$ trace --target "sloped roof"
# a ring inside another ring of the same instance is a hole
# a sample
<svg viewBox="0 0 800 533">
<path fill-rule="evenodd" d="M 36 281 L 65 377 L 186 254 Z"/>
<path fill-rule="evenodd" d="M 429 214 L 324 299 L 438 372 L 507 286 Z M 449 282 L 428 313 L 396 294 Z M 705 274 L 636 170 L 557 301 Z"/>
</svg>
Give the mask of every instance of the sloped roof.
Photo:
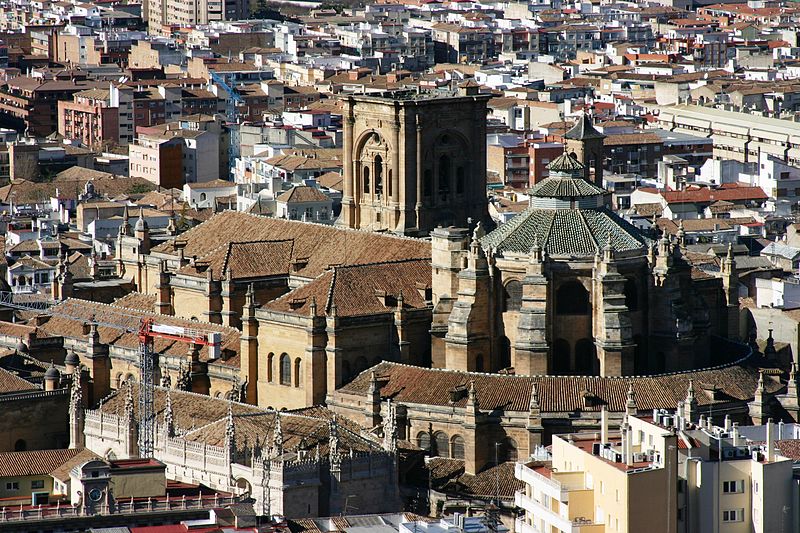
<svg viewBox="0 0 800 533">
<path fill-rule="evenodd" d="M 425 368 L 391 362 L 382 362 L 358 375 L 355 379 L 338 390 L 335 394 L 348 393 L 363 395 L 369 389 L 371 373 L 375 372 L 380 384 L 382 397 L 391 397 L 395 402 L 464 408 L 466 397 L 451 403 L 449 391 L 473 381 L 481 410 L 495 410 L 525 412 L 529 410 L 532 388 L 536 383 L 541 412 L 599 411 L 601 404 L 614 413 L 625 411 L 629 384 L 633 388 L 638 409 L 649 410 L 657 408 L 672 409 L 686 397 L 689 380 L 693 380 L 696 397 L 700 406 L 752 400 L 758 381 L 759 369 L 744 362 L 708 369 L 644 377 L 554 376 L 520 376 Z M 774 393 L 786 387 L 771 376 L 765 374 L 765 386 L 768 393 Z M 721 393 L 717 400 L 702 385 L 715 386 Z M 597 401 L 587 406 L 584 394 L 587 390 Z"/>
<path fill-rule="evenodd" d="M 282 193 L 276 199 L 281 202 L 292 203 L 319 202 L 327 202 L 331 200 L 316 187 L 304 186 L 296 186 Z"/>
<path fill-rule="evenodd" d="M 530 207 L 482 238 L 481 243 L 485 248 L 526 254 L 530 251 L 535 241 L 548 255 L 568 255 L 583 256 L 594 255 L 602 250 L 609 238 L 613 249 L 617 251 L 643 250 L 648 241 L 638 229 L 605 207 L 594 209 L 543 209 Z"/>
<path fill-rule="evenodd" d="M 48 475 L 68 461 L 81 453 L 82 449 L 72 448 L 74 449 L 57 449 L 11 452 L 0 453 L 0 473 L 3 477 L 26 476 L 37 476 Z"/>
<path fill-rule="evenodd" d="M 5 394 L 28 391 L 34 390 L 38 390 L 38 387 L 30 382 L 0 367 L 0 395 Z M 4 472 L 0 467 L 0 473 Z"/>
<path fill-rule="evenodd" d="M 185 244 L 184 253 L 186 257 L 196 256 L 201 257 L 225 243 L 240 241 L 244 235 L 253 241 L 264 240 L 293 240 L 292 258 L 296 263 L 295 274 L 309 278 L 316 278 L 332 265 L 352 265 L 411 258 L 430 257 L 431 251 L 430 242 L 419 239 L 337 228 L 325 225 L 265 217 L 233 211 L 226 211 L 214 215 L 207 221 L 176 237 Z M 174 239 L 153 248 L 153 252 L 177 255 Z"/>
<path fill-rule="evenodd" d="M 276 411 L 270 409 L 173 389 L 170 393 L 174 424 L 186 440 L 217 446 L 224 445 L 229 405 L 232 412 L 235 431 L 236 449 L 247 450 L 271 442 L 274 431 Z M 321 405 L 306 408 L 280 412 L 284 451 L 292 451 L 300 448 L 313 451 L 319 446 L 322 458 L 328 453 L 329 425 L 334 413 Z M 355 453 L 380 449 L 380 444 L 360 436 L 364 428 L 344 416 L 336 416 L 339 429 L 339 453 L 348 454 L 351 448 Z M 106 397 L 99 409 L 106 413 L 117 414 L 124 412 L 128 386 L 132 386 L 132 394 L 135 399 L 138 393 L 138 383 L 130 383 Z M 162 422 L 166 403 L 166 389 L 157 386 L 154 392 L 154 410 L 157 422 Z M 134 402 L 134 416 L 138 414 L 138 402 Z"/>
<path fill-rule="evenodd" d="M 564 136 L 566 139 L 577 140 L 602 139 L 606 136 L 597 131 L 592 124 L 590 116 L 584 113 L 581 118 L 571 129 L 566 132 Z"/>
<path fill-rule="evenodd" d="M 391 312 L 397 308 L 397 300 L 401 292 L 403 297 L 403 308 L 424 308 L 428 305 L 425 299 L 425 289 L 432 287 L 430 258 L 420 258 L 362 265 L 336 267 L 306 285 L 294 290 L 266 304 L 261 308 L 302 315 L 309 315 L 312 302 L 316 302 L 318 315 L 332 313 L 333 305 L 337 316 L 360 316 Z"/>
<path fill-rule="evenodd" d="M 221 245 L 207 254 L 195 260 L 195 262 L 180 269 L 178 273 L 206 278 L 208 269 L 212 270 L 212 278 L 216 280 L 226 279 L 248 279 L 284 275 L 288 275 L 290 269 L 294 240 L 285 240 L 237 242 L 230 242 Z"/>
</svg>

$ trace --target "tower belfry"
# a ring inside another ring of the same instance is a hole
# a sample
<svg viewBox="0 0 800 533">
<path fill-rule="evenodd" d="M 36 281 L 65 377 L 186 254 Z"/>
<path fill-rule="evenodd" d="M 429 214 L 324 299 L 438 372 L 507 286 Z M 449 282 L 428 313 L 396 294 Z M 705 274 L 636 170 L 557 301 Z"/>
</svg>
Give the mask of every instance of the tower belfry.
<svg viewBox="0 0 800 533">
<path fill-rule="evenodd" d="M 605 135 L 599 132 L 594 128 L 590 115 L 584 113 L 575 125 L 565 133 L 564 138 L 565 146 L 568 151 L 573 152 L 584 168 L 584 179 L 591 181 L 597 185 L 602 187 L 603 175 L 603 150 Z"/>
<path fill-rule="evenodd" d="M 350 96 L 346 101 L 344 133 L 344 187 L 342 214 L 337 224 L 351 228 L 414 235 L 427 235 L 434 227 L 454 225 L 466 226 L 470 217 L 476 221 L 487 219 L 486 178 L 486 103 L 490 96 L 477 94 L 476 87 L 464 86 L 457 93 L 393 92 L 378 96 Z"/>
</svg>

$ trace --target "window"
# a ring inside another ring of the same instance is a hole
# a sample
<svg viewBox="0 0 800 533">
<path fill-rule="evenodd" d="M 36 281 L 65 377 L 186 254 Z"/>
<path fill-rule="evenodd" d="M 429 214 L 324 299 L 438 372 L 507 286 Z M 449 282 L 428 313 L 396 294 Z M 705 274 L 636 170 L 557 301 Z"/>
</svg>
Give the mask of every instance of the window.
<svg viewBox="0 0 800 533">
<path fill-rule="evenodd" d="M 739 508 L 741 509 L 723 510 L 723 522 L 740 522 L 744 520 L 744 508 Z"/>
<path fill-rule="evenodd" d="M 446 154 L 440 157 L 439 163 L 438 186 L 438 191 L 440 195 L 445 196 L 450 192 L 450 159 Z"/>
<path fill-rule="evenodd" d="M 267 359 L 267 381 L 272 383 L 273 379 L 273 371 L 274 357 L 274 353 L 269 353 Z"/>
<path fill-rule="evenodd" d="M 460 435 L 456 435 L 452 437 L 450 445 L 451 458 L 456 459 L 465 459 L 465 441 Z"/>
<path fill-rule="evenodd" d="M 201 193 L 200 195 L 200 199 L 201 201 L 205 201 L 207 198 L 207 197 L 206 193 Z"/>
<path fill-rule="evenodd" d="M 523 287 L 521 282 L 517 280 L 510 280 L 505 286 L 505 311 L 517 311 L 521 308 Z"/>
<path fill-rule="evenodd" d="M 19 482 L 6 482 L 6 490 L 9 491 L 15 491 L 19 490 Z"/>
<path fill-rule="evenodd" d="M 370 174 L 369 167 L 365 166 L 363 170 L 363 192 L 366 193 L 370 193 Z"/>
<path fill-rule="evenodd" d="M 283 385 L 291 385 L 291 362 L 289 357 L 285 352 L 280 357 L 280 383 Z"/>
<path fill-rule="evenodd" d="M 296 358 L 294 364 L 294 369 L 295 373 L 294 378 L 294 387 L 301 387 L 301 369 L 302 363 L 300 358 Z"/>
<path fill-rule="evenodd" d="M 430 436 L 428 432 L 420 432 L 417 436 L 418 445 L 421 449 L 426 450 L 430 450 Z"/>
<path fill-rule="evenodd" d="M 431 451 L 433 455 L 435 455 L 446 458 L 450 457 L 449 443 L 449 439 L 446 433 L 440 431 L 435 433 L 434 436 L 435 449 Z"/>
<path fill-rule="evenodd" d="M 736 481 L 723 481 L 723 493 L 744 493 L 744 480 L 738 480 Z"/>
<path fill-rule="evenodd" d="M 31 482 L 31 489 L 43 489 L 44 487 L 44 480 L 35 480 Z"/>
<path fill-rule="evenodd" d="M 382 194 L 383 190 L 383 161 L 381 156 L 377 155 L 374 159 L 375 171 L 375 190 L 376 194 Z"/>
<path fill-rule="evenodd" d="M 456 172 L 456 194 L 464 194 L 464 182 L 465 181 L 464 174 L 464 167 L 457 167 Z"/>
</svg>

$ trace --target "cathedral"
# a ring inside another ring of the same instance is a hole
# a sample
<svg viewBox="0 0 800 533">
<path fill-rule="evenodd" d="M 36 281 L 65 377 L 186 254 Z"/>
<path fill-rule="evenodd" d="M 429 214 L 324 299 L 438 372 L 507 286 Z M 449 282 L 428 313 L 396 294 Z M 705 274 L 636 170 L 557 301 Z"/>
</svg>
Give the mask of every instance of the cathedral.
<svg viewBox="0 0 800 533">
<path fill-rule="evenodd" d="M 700 274 L 682 257 L 683 238 L 652 240 L 607 207 L 607 191 L 586 178 L 585 167 L 573 153 L 566 152 L 550 163 L 548 177 L 531 188 L 529 208 L 487 235 L 479 225 L 471 232 L 456 228 L 436 228 L 432 233 L 433 296 L 432 366 L 466 371 L 495 372 L 511 366 L 516 374 L 541 375 L 629 376 L 679 371 L 711 365 L 710 336 L 736 337 L 738 330 L 738 298 L 734 259 L 730 253 L 721 263 L 721 279 Z"/>
</svg>

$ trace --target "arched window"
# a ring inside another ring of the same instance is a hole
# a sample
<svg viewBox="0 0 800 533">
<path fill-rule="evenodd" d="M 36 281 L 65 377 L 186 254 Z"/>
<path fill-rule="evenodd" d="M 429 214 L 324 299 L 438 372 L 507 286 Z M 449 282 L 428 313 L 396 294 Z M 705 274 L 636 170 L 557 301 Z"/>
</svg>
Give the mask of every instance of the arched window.
<svg viewBox="0 0 800 533">
<path fill-rule="evenodd" d="M 475 371 L 479 372 L 483 372 L 484 370 L 484 363 L 483 356 L 479 354 L 479 355 L 476 356 L 475 367 Z"/>
<path fill-rule="evenodd" d="M 424 450 L 430 450 L 430 437 L 429 432 L 426 431 L 418 433 L 417 438 L 417 443 L 420 448 Z"/>
<path fill-rule="evenodd" d="M 465 443 L 464 438 L 459 435 L 456 435 L 452 437 L 450 445 L 451 454 L 451 458 L 456 459 L 465 459 Z"/>
<path fill-rule="evenodd" d="M 464 168 L 460 166 L 456 169 L 456 194 L 464 194 L 465 185 Z"/>
<path fill-rule="evenodd" d="M 638 291 L 637 285 L 635 280 L 629 277 L 626 281 L 624 288 L 625 299 L 625 303 L 628 308 L 630 312 L 635 312 L 639 310 Z"/>
<path fill-rule="evenodd" d="M 294 362 L 294 387 L 301 387 L 301 381 L 302 377 L 301 370 L 302 362 L 300 358 L 296 358 Z"/>
<path fill-rule="evenodd" d="M 584 315 L 589 313 L 589 296 L 588 292 L 580 282 L 575 281 L 571 281 L 560 286 L 556 295 L 556 314 L 561 315 Z"/>
<path fill-rule="evenodd" d="M 370 193 L 370 171 L 368 166 L 364 166 L 363 171 L 363 192 L 366 194 Z"/>
<path fill-rule="evenodd" d="M 389 168 L 388 175 L 388 194 L 391 196 L 393 193 L 393 186 L 394 188 L 393 179 L 393 170 Z"/>
<path fill-rule="evenodd" d="M 382 181 L 383 177 L 383 161 L 381 155 L 376 155 L 374 159 L 375 173 L 375 190 L 376 194 L 382 194 L 383 190 L 383 185 Z"/>
<path fill-rule="evenodd" d="M 521 282 L 517 280 L 511 280 L 505 285 L 504 304 L 504 309 L 507 311 L 517 311 L 521 308 L 523 287 Z"/>
<path fill-rule="evenodd" d="M 438 191 L 440 195 L 447 195 L 450 191 L 450 158 L 446 155 L 442 155 L 439 160 L 438 187 Z"/>
<path fill-rule="evenodd" d="M 273 373 L 274 357 L 274 353 L 269 353 L 267 359 L 267 369 L 266 367 L 267 375 L 267 381 L 269 382 L 273 382 Z"/>
<path fill-rule="evenodd" d="M 289 357 L 285 352 L 280 357 L 280 383 L 283 385 L 291 385 L 291 362 Z"/>
<path fill-rule="evenodd" d="M 517 453 L 517 443 L 510 437 L 506 437 L 501 442 L 498 451 L 498 459 L 499 463 L 512 461 L 513 462 L 517 461 L 518 454 Z"/>
<path fill-rule="evenodd" d="M 575 374 L 585 376 L 596 375 L 599 371 L 596 355 L 595 346 L 592 339 L 584 338 L 577 341 L 575 347 Z"/>
<path fill-rule="evenodd" d="M 15 443 L 14 447 L 14 451 L 26 451 L 27 449 L 27 445 L 26 441 L 22 439 L 18 439 Z"/>
<path fill-rule="evenodd" d="M 552 372 L 557 375 L 565 375 L 569 373 L 570 365 L 570 347 L 569 342 L 564 339 L 558 338 L 553 345 L 553 367 Z"/>
<path fill-rule="evenodd" d="M 435 448 L 432 452 L 432 455 L 441 456 L 439 457 L 449 458 L 450 454 L 449 445 L 449 439 L 446 433 L 439 431 L 434 434 L 434 440 Z"/>
<path fill-rule="evenodd" d="M 206 193 L 201 193 L 200 195 L 200 199 L 201 201 L 205 201 L 207 198 L 207 197 Z"/>
</svg>

